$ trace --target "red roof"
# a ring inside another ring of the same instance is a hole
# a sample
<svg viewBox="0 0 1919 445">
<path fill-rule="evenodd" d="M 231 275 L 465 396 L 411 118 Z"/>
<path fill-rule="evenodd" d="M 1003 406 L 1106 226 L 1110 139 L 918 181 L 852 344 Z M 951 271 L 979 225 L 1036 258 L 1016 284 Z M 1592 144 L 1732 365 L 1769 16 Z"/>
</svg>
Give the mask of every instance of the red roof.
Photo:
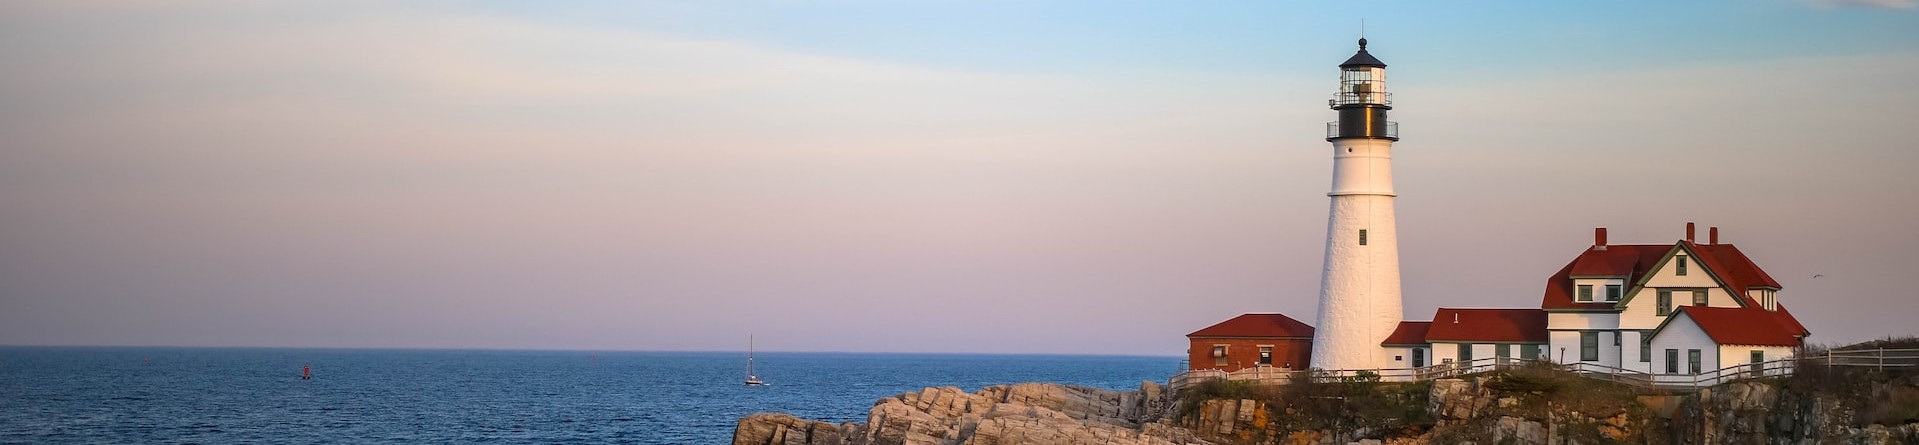
<svg viewBox="0 0 1919 445">
<path fill-rule="evenodd" d="M 1311 338 L 1314 333 L 1314 328 L 1284 315 L 1276 313 L 1248 313 L 1191 333 L 1187 337 L 1296 337 Z"/>
<path fill-rule="evenodd" d="M 1423 345 L 1428 343 L 1426 337 L 1433 322 L 1403 321 L 1398 324 L 1396 328 L 1381 344 L 1382 346 L 1399 345 Z"/>
<path fill-rule="evenodd" d="M 1425 341 L 1466 342 L 1526 342 L 1543 343 L 1548 341 L 1546 313 L 1540 309 L 1465 309 L 1439 308 L 1427 332 Z"/>
<path fill-rule="evenodd" d="M 1784 306 L 1775 303 L 1776 310 L 1771 312 L 1781 326 L 1798 336 L 1807 336 L 1811 333 L 1788 312 Z"/>
<path fill-rule="evenodd" d="M 1704 245 L 1688 243 L 1689 247 L 1695 251 L 1708 268 L 1718 275 L 1734 291 L 1744 295 L 1752 287 L 1782 288 L 1779 284 L 1733 245 L 1729 244 L 1708 244 Z"/>
<path fill-rule="evenodd" d="M 1606 245 L 1602 251 L 1596 246 L 1583 252 L 1563 269 L 1549 278 L 1541 306 L 1545 309 L 1612 309 L 1615 303 L 1607 302 L 1580 303 L 1573 300 L 1575 290 L 1571 278 L 1577 276 L 1619 276 L 1631 283 L 1648 273 L 1677 246 L 1682 245 L 1692 252 L 1702 267 L 1708 270 L 1726 284 L 1729 292 L 1736 294 L 1749 306 L 1757 304 L 1746 295 L 1749 289 L 1755 287 L 1781 288 L 1781 286 L 1732 244 L 1703 244 L 1681 241 L 1676 245 Z"/>
<path fill-rule="evenodd" d="M 1798 346 L 1802 343 L 1789 326 L 1781 322 L 1774 312 L 1755 307 L 1744 308 L 1686 306 L 1680 308 L 1680 312 L 1686 315 L 1708 335 L 1715 343 L 1723 345 Z"/>
<path fill-rule="evenodd" d="M 1613 309 L 1615 302 L 1574 302 L 1573 276 L 1617 276 L 1625 278 L 1629 282 L 1647 272 L 1675 246 L 1669 245 L 1606 245 L 1603 250 L 1596 247 L 1583 252 L 1564 268 L 1549 278 L 1541 307 L 1545 309 Z"/>
</svg>

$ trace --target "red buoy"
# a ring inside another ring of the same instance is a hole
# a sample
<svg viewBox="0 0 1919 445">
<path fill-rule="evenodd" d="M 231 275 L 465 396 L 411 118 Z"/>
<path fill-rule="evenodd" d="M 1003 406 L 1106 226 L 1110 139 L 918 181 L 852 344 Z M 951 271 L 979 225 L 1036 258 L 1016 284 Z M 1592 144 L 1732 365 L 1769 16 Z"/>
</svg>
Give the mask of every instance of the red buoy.
<svg viewBox="0 0 1919 445">
<path fill-rule="evenodd" d="M 302 380 L 311 379 L 311 374 L 310 365 L 303 365 L 302 376 Z"/>
</svg>

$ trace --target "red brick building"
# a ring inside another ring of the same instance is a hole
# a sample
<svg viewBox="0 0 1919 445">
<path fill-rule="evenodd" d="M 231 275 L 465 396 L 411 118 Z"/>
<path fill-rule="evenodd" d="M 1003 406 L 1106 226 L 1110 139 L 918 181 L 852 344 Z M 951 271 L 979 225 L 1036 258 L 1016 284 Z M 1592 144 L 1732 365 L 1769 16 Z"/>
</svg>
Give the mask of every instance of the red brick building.
<svg viewBox="0 0 1919 445">
<path fill-rule="evenodd" d="M 1262 365 L 1280 368 L 1305 369 L 1310 358 L 1314 328 L 1284 315 L 1275 313 L 1248 313 L 1188 334 L 1189 344 L 1189 368 L 1193 370 L 1216 369 L 1230 372 Z"/>
</svg>

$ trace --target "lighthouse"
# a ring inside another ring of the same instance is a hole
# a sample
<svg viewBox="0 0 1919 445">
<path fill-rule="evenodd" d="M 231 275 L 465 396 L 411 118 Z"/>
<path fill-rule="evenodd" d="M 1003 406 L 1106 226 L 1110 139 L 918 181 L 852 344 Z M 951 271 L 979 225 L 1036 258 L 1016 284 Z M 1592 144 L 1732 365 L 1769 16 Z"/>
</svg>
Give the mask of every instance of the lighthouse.
<svg viewBox="0 0 1919 445">
<path fill-rule="evenodd" d="M 1358 52 L 1340 65 L 1340 87 L 1329 102 L 1338 119 L 1327 124 L 1327 140 L 1334 150 L 1331 201 L 1317 321 L 1310 360 L 1312 367 L 1329 370 L 1385 368 L 1390 360 L 1381 344 L 1403 318 L 1394 205 L 1395 194 L 1391 179 L 1391 148 L 1398 139 L 1397 123 L 1386 120 L 1391 103 L 1386 87 L 1385 64 L 1367 52 L 1367 39 L 1360 38 Z"/>
</svg>

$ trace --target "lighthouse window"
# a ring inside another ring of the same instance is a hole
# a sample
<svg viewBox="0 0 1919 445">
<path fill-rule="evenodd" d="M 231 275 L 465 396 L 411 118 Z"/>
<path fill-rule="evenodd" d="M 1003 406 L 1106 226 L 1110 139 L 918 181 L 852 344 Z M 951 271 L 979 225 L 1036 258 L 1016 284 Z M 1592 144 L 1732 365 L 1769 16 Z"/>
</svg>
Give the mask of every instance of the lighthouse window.
<svg viewBox="0 0 1919 445">
<path fill-rule="evenodd" d="M 1358 233 L 1358 244 L 1362 246 L 1367 245 L 1367 241 L 1368 235 L 1367 229 L 1360 229 Z"/>
<path fill-rule="evenodd" d="M 1581 347 L 1580 347 L 1581 361 L 1598 361 L 1598 331 L 1581 331 Z"/>
</svg>

